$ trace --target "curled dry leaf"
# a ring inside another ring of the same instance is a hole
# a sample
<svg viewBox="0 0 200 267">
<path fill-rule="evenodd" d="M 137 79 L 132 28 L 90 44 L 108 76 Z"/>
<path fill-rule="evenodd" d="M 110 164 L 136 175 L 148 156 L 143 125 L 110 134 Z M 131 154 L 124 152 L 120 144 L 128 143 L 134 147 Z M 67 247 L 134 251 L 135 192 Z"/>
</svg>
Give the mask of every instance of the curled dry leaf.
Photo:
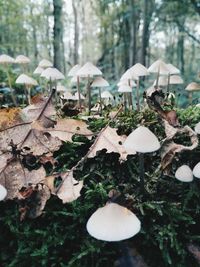
<svg viewBox="0 0 200 267">
<path fill-rule="evenodd" d="M 49 118 L 56 115 L 56 111 L 52 103 L 52 101 L 49 101 L 47 105 L 48 98 L 43 95 L 39 95 L 32 98 L 32 104 L 27 106 L 27 107 L 22 110 L 23 115 L 25 120 L 28 121 L 33 121 L 38 119 L 38 117 L 41 113 L 42 112 L 42 119 Z M 44 112 L 41 111 L 43 111 L 44 108 Z"/>
<path fill-rule="evenodd" d="M 0 184 L 4 186 L 7 190 L 8 194 L 7 195 L 7 199 L 13 199 L 18 197 L 18 193 L 19 191 L 22 187 L 26 187 L 30 184 L 36 184 L 40 182 L 45 179 L 46 173 L 43 167 L 38 168 L 40 169 L 30 171 L 24 167 L 18 159 L 12 158 L 13 159 L 9 159 L 9 161 L 0 172 Z"/>
<path fill-rule="evenodd" d="M 119 136 L 117 133 L 117 129 L 107 126 L 100 132 L 98 136 L 90 150 L 89 154 L 88 155 L 89 158 L 95 157 L 98 150 L 99 151 L 105 149 L 107 150 L 106 154 L 107 153 L 115 152 L 120 154 L 120 160 L 126 160 L 128 154 L 127 153 L 122 145 L 126 138 L 126 136 Z"/>
<path fill-rule="evenodd" d="M 57 192 L 57 196 L 64 202 L 62 203 L 67 203 L 71 202 L 75 200 L 80 196 L 80 192 L 83 186 L 83 181 L 78 181 L 74 179 L 73 175 L 73 171 L 70 171 L 65 173 L 61 176 L 63 180 L 63 182 L 59 188 Z"/>
<path fill-rule="evenodd" d="M 26 188 L 22 188 L 18 194 L 19 203 L 20 219 L 21 221 L 25 219 L 27 217 L 31 218 L 35 218 L 41 215 L 48 199 L 50 198 L 50 191 L 48 187 L 45 185 L 40 184 L 36 185 L 30 186 Z"/>
<path fill-rule="evenodd" d="M 164 120 L 165 130 L 167 137 L 164 142 L 162 146 L 161 153 L 161 166 L 165 174 L 169 174 L 171 168 L 170 167 L 172 161 L 177 153 L 180 153 L 184 151 L 190 151 L 194 149 L 198 146 L 198 138 L 196 133 L 188 126 L 186 126 L 182 128 L 178 128 L 174 129 L 173 127 L 169 125 L 167 121 L 165 121 Z M 191 146 L 186 146 L 179 144 L 175 143 L 173 140 L 174 136 L 178 133 L 183 134 L 187 134 L 190 138 L 191 142 Z"/>
<path fill-rule="evenodd" d="M 54 137 L 58 137 L 59 139 L 63 141 L 67 141 L 72 142 L 72 136 L 75 135 L 75 134 L 84 136 L 88 138 L 89 139 L 91 139 L 93 134 L 88 128 L 88 125 L 84 122 L 80 120 L 70 119 L 61 119 L 57 121 L 57 123 L 54 128 L 47 129 L 49 130 L 47 131 Z"/>
</svg>

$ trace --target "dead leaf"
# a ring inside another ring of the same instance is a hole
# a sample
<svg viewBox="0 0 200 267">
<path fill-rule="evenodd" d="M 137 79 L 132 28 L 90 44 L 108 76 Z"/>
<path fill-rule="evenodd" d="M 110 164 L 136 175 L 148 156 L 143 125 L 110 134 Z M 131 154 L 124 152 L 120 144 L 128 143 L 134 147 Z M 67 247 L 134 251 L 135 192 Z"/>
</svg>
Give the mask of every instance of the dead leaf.
<svg viewBox="0 0 200 267">
<path fill-rule="evenodd" d="M 75 134 L 84 136 L 88 138 L 89 139 L 91 139 L 93 134 L 88 128 L 88 125 L 84 122 L 80 120 L 70 119 L 60 119 L 62 120 L 58 120 L 58 121 L 54 128 L 52 128 L 48 129 L 48 131 L 53 137 L 57 137 L 61 140 L 63 141 L 67 141 L 72 142 L 72 136 L 75 135 Z"/>
<path fill-rule="evenodd" d="M 10 127 L 16 124 L 22 123 L 23 121 L 21 114 L 21 109 L 19 108 L 8 108 L 4 109 L 0 109 L 0 130 L 2 130 L 6 128 Z"/>
<path fill-rule="evenodd" d="M 95 157 L 98 150 L 99 151 L 105 149 L 108 151 L 105 153 L 110 153 L 112 152 L 121 154 L 120 155 L 120 160 L 126 160 L 128 154 L 127 153 L 122 145 L 126 138 L 126 136 L 119 136 L 117 133 L 117 129 L 113 128 L 112 128 L 108 126 L 101 131 L 95 142 L 93 146 L 91 147 L 90 152 L 88 155 L 89 158 Z"/>
<path fill-rule="evenodd" d="M 75 200 L 80 196 L 80 192 L 83 186 L 83 181 L 78 181 L 74 179 L 73 175 L 73 171 L 70 171 L 65 173 L 61 176 L 63 180 L 63 182 L 59 189 L 57 193 L 57 196 L 62 200 L 64 204 L 67 203 L 71 202 Z"/>
<path fill-rule="evenodd" d="M 20 219 L 21 221 L 25 219 L 26 217 L 31 218 L 35 218 L 41 215 L 48 199 L 49 199 L 51 194 L 49 189 L 46 185 L 38 184 L 39 185 L 30 186 L 26 188 L 23 188 L 19 193 L 19 199 L 18 204 L 19 202 Z"/>
<path fill-rule="evenodd" d="M 18 193 L 19 191 L 22 187 L 26 187 L 31 184 L 36 184 L 44 180 L 45 180 L 46 173 L 43 167 L 38 168 L 40 169 L 30 171 L 24 167 L 23 166 L 20 161 L 20 160 L 14 158 L 9 160 L 9 161 L 3 169 L 1 169 L 0 174 L 0 184 L 1 184 L 7 189 L 8 193 L 6 199 L 13 199 L 18 197 Z"/>
<path fill-rule="evenodd" d="M 170 166 L 176 154 L 180 153 L 184 151 L 190 151 L 194 149 L 198 146 L 198 137 L 196 133 L 188 126 L 184 126 L 183 128 L 178 128 L 174 129 L 166 120 L 164 124 L 165 126 L 165 130 L 167 137 L 164 141 L 161 151 L 161 165 L 162 169 L 166 175 L 169 175 L 170 171 Z M 185 146 L 174 142 L 173 139 L 177 133 L 183 134 L 187 134 L 190 138 L 192 145 L 190 146 Z"/>
</svg>

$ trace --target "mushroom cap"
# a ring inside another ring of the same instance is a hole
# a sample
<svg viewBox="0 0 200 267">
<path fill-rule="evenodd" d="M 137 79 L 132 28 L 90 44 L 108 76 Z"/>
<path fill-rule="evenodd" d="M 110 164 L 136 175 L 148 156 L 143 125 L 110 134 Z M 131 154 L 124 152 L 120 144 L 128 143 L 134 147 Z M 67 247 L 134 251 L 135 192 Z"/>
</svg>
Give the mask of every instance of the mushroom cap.
<svg viewBox="0 0 200 267">
<path fill-rule="evenodd" d="M 69 71 L 67 76 L 70 77 L 76 76 L 77 71 L 81 68 L 81 65 L 77 64 L 76 65 L 72 67 Z"/>
<path fill-rule="evenodd" d="M 200 103 L 199 103 L 195 105 L 197 106 L 195 107 L 200 107 Z"/>
<path fill-rule="evenodd" d="M 122 85 L 118 88 L 118 92 L 124 93 L 128 92 L 131 93 L 132 92 L 132 88 L 128 85 Z"/>
<path fill-rule="evenodd" d="M 108 203 L 103 207 L 99 208 L 92 214 L 87 223 L 86 227 L 89 234 L 95 238 L 99 240 L 108 241 L 110 242 L 115 241 L 119 241 L 127 239 L 132 237 L 139 232 L 141 228 L 141 224 L 138 218 L 131 211 L 124 207 L 114 203 Z"/>
<path fill-rule="evenodd" d="M 121 76 L 120 81 L 125 80 L 138 80 L 139 79 L 138 76 L 137 76 L 133 73 L 134 72 L 130 70 L 132 69 L 127 69 L 129 70 L 125 70 L 127 71 Z"/>
<path fill-rule="evenodd" d="M 171 75 L 170 77 L 169 84 L 183 84 L 184 82 L 182 78 L 178 75 Z"/>
<path fill-rule="evenodd" d="M 39 62 L 38 66 L 44 68 L 48 68 L 53 66 L 53 62 L 52 64 L 49 60 L 43 59 Z"/>
<path fill-rule="evenodd" d="M 158 81 L 158 85 L 161 86 L 166 86 L 168 84 L 168 80 L 166 76 L 159 76 Z M 153 84 L 155 86 L 157 82 L 157 80 L 155 80 Z"/>
<path fill-rule="evenodd" d="M 135 80 L 124 79 L 120 80 L 120 82 L 116 85 L 119 87 L 126 85 L 133 87 L 136 87 L 136 83 L 133 81 Z"/>
<path fill-rule="evenodd" d="M 15 59 L 5 54 L 1 54 L 3 55 L 0 55 L 0 64 L 11 63 L 15 63 Z"/>
<path fill-rule="evenodd" d="M 39 74 L 40 75 L 44 70 L 44 68 L 38 66 L 38 68 L 37 66 L 33 73 L 34 74 Z"/>
<path fill-rule="evenodd" d="M 101 98 L 107 99 L 108 98 L 113 99 L 113 95 L 108 91 L 105 91 L 101 93 Z"/>
<path fill-rule="evenodd" d="M 126 139 L 123 145 L 128 154 L 135 154 L 135 150 L 137 152 L 144 153 L 153 152 L 159 149 L 160 148 L 160 144 L 158 138 L 147 128 L 143 126 L 140 126 L 134 130 Z"/>
<path fill-rule="evenodd" d="M 170 72 L 166 63 L 159 59 L 160 60 L 155 61 L 148 69 L 149 72 L 154 73 L 158 73 L 159 71 L 159 74 L 164 75 L 170 74 L 168 73 Z"/>
<path fill-rule="evenodd" d="M 69 92 L 65 92 L 61 97 L 63 99 L 70 100 L 74 100 L 74 96 Z"/>
<path fill-rule="evenodd" d="M 74 100 L 79 100 L 79 96 L 77 91 L 74 95 Z M 81 94 L 80 93 L 80 98 L 83 100 L 86 98 Z"/>
<path fill-rule="evenodd" d="M 193 82 L 189 84 L 188 84 L 186 88 L 185 89 L 185 90 L 190 91 L 199 91 L 200 89 L 200 84 L 196 83 L 197 82 Z"/>
<path fill-rule="evenodd" d="M 183 182 L 189 182 L 193 181 L 193 175 L 192 171 L 188 165 L 184 165 L 180 166 L 176 171 L 175 174 L 176 179 L 177 179 Z"/>
<path fill-rule="evenodd" d="M 21 74 L 20 77 L 19 75 L 15 82 L 17 84 L 35 85 L 34 86 L 38 85 L 37 81 L 31 77 L 25 74 Z"/>
<path fill-rule="evenodd" d="M 193 169 L 193 174 L 196 178 L 200 178 L 200 162 L 198 162 Z"/>
<path fill-rule="evenodd" d="M 3 186 L 0 184 L 0 201 L 4 200 L 7 195 L 7 189 Z"/>
<path fill-rule="evenodd" d="M 41 77 L 43 77 L 49 80 L 60 80 L 65 79 L 65 77 L 58 69 L 49 67 L 50 68 L 45 69 L 41 74 Z"/>
<path fill-rule="evenodd" d="M 18 55 L 15 60 L 15 63 L 23 64 L 27 64 L 30 63 L 30 59 L 27 57 L 23 55 Z"/>
<path fill-rule="evenodd" d="M 171 64 L 167 64 L 167 66 L 169 70 L 169 74 L 180 74 L 180 70 L 173 65 Z"/>
<path fill-rule="evenodd" d="M 76 76 L 86 77 L 101 76 L 102 74 L 102 72 L 94 65 L 90 62 L 88 62 L 82 66 L 76 73 Z"/>
<path fill-rule="evenodd" d="M 109 85 L 109 84 L 104 78 L 100 77 L 96 77 L 94 81 L 92 82 L 91 87 L 108 87 Z"/>
<path fill-rule="evenodd" d="M 146 67 L 139 63 L 137 63 L 131 67 L 130 70 L 134 75 L 139 77 L 140 76 L 145 76 L 149 75 L 149 73 Z"/>
<path fill-rule="evenodd" d="M 196 124 L 195 127 L 195 132 L 198 134 L 200 134 L 200 122 Z"/>
<path fill-rule="evenodd" d="M 68 89 L 66 87 L 59 83 L 58 82 L 57 89 L 56 87 L 57 92 L 64 92 Z"/>
</svg>

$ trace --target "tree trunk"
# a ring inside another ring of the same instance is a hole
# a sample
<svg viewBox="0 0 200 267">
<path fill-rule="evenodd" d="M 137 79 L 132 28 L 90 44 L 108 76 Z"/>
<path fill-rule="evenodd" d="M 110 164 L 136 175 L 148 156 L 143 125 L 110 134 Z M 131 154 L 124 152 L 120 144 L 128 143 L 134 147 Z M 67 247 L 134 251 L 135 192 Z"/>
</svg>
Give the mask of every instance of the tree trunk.
<svg viewBox="0 0 200 267">
<path fill-rule="evenodd" d="M 62 0 L 53 0 L 54 12 L 53 10 L 54 20 L 54 26 L 53 30 L 54 34 L 54 39 L 53 43 L 54 47 L 54 66 L 61 71 L 62 71 L 62 57 L 64 57 L 64 55 L 62 53 L 62 44 L 63 34 L 62 15 Z"/>
<path fill-rule="evenodd" d="M 76 9 L 77 3 L 74 1 L 72 1 L 72 5 L 74 18 L 74 46 L 73 61 L 73 65 L 77 64 L 79 59 L 78 58 L 79 41 L 79 31 L 78 20 L 77 7 Z"/>
</svg>

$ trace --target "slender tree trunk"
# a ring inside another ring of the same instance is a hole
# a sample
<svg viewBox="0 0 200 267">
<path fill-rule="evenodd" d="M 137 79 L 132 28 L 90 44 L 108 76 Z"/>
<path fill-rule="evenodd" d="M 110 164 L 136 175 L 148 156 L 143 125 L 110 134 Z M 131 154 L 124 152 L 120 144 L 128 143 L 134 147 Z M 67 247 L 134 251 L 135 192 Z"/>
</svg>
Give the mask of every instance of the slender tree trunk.
<svg viewBox="0 0 200 267">
<path fill-rule="evenodd" d="M 54 66 L 61 71 L 62 71 L 62 57 L 64 57 L 64 55 L 62 53 L 62 40 L 63 35 L 62 16 L 62 0 L 53 0 L 54 12 L 53 10 L 54 20 L 54 30 L 53 28 L 54 36 L 54 42 L 53 40 L 54 48 Z"/>
<path fill-rule="evenodd" d="M 179 27 L 179 32 L 177 46 L 177 55 L 178 65 L 180 69 L 182 74 L 184 74 L 185 65 L 184 56 L 184 34 L 182 30 L 182 26 L 181 29 L 179 26 L 178 29 Z"/>
<path fill-rule="evenodd" d="M 78 21 L 77 6 L 76 8 L 77 4 L 76 1 L 72 1 L 72 5 L 74 18 L 74 46 L 73 63 L 74 65 L 77 64 L 79 59 L 78 58 L 79 41 L 79 30 Z"/>
</svg>

